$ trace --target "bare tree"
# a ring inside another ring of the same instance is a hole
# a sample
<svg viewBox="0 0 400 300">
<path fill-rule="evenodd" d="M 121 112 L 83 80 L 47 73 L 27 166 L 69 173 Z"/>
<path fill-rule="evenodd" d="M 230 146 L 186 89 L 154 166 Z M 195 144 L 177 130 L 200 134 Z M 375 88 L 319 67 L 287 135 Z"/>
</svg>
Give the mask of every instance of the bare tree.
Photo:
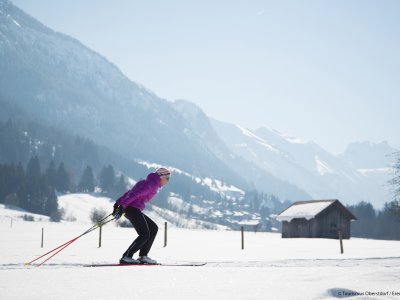
<svg viewBox="0 0 400 300">
<path fill-rule="evenodd" d="M 99 223 L 99 222 L 107 216 L 108 212 L 102 209 L 98 209 L 96 208 L 92 210 L 91 215 L 91 221 L 95 224 Z"/>
<path fill-rule="evenodd" d="M 393 166 L 394 171 L 394 175 L 392 179 L 388 182 L 394 187 L 394 198 L 398 201 L 400 197 L 400 151 L 396 153 L 395 152 L 396 160 L 396 161 Z"/>
</svg>

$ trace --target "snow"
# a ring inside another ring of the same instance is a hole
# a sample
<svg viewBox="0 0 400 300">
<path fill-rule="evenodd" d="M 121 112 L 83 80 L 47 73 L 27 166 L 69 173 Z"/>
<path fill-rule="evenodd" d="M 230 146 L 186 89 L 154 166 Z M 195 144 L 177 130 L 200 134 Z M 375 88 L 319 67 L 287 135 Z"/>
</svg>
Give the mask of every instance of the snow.
<svg viewBox="0 0 400 300">
<path fill-rule="evenodd" d="M 205 214 L 208 210 L 208 209 L 197 206 L 199 205 L 190 204 L 186 202 L 179 198 L 175 197 L 168 197 L 168 201 L 169 207 L 179 209 L 177 210 L 189 211 L 189 209 L 192 209 L 194 213 L 195 212 Z"/>
<path fill-rule="evenodd" d="M 13 23 L 19 27 L 21 27 L 21 26 L 16 20 L 12 19 Z"/>
<path fill-rule="evenodd" d="M 82 268 L 83 264 L 100 263 L 115 263 L 136 236 L 134 229 L 117 227 L 113 221 L 102 228 L 102 245 L 99 249 L 99 230 L 83 236 L 42 266 L 24 266 L 24 262 L 32 260 L 83 233 L 91 226 L 87 217 L 93 208 L 111 208 L 112 204 L 108 198 L 97 195 L 70 194 L 60 196 L 62 205 L 66 212 L 77 217 L 75 222 L 63 221 L 59 223 L 48 222 L 48 216 L 39 222 L 24 222 L 18 216 L 29 213 L 0 206 L 0 300 L 27 299 L 95 299 L 99 300 L 120 299 L 161 299 L 165 300 L 198 299 L 328 299 L 345 297 L 345 293 L 364 293 L 353 299 L 399 299 L 394 293 L 400 293 L 398 283 L 400 276 L 400 242 L 352 238 L 344 241 L 344 254 L 340 254 L 339 240 L 326 239 L 282 239 L 280 233 L 257 233 L 246 231 L 244 235 L 244 250 L 241 249 L 241 231 L 180 229 L 168 224 L 168 244 L 164 247 L 164 219 L 159 217 L 163 210 L 154 206 L 153 211 L 144 211 L 159 225 L 159 231 L 149 256 L 161 262 L 208 262 L 204 267 L 130 267 Z M 40 248 L 42 227 L 44 232 L 44 247 Z M 382 298 L 371 293 L 392 293 Z M 311 205 L 308 209 L 318 212 L 317 205 Z M 36 220 L 44 216 L 34 215 Z"/>
<path fill-rule="evenodd" d="M 308 144 L 309 142 L 300 138 L 291 136 L 281 132 L 275 129 L 270 128 L 266 126 L 264 127 L 266 128 L 272 132 L 273 132 L 279 136 L 280 136 L 286 140 L 288 142 L 294 144 Z"/>
<path fill-rule="evenodd" d="M 316 168 L 318 172 L 320 175 L 329 174 L 333 174 L 334 172 L 330 166 L 325 162 L 324 162 L 320 159 L 318 155 L 316 155 L 315 158 Z"/>
<path fill-rule="evenodd" d="M 227 185 L 219 180 L 215 180 L 217 186 L 217 190 L 224 192 L 235 192 L 243 195 L 245 194 L 244 191 L 232 185 Z"/>
<path fill-rule="evenodd" d="M 168 229 L 168 246 L 163 248 L 163 230 L 161 226 L 150 256 L 162 262 L 208 262 L 204 267 L 140 267 L 82 268 L 81 264 L 116 262 L 135 236 L 134 229 L 117 227 L 113 224 L 103 227 L 102 247 L 98 248 L 98 231 L 83 236 L 41 267 L 30 266 L 24 267 L 23 262 L 33 259 L 84 232 L 89 226 L 75 222 L 54 223 L 15 221 L 11 229 L 8 222 L 0 221 L 0 296 L 1 300 L 14 299 L 161 299 L 322 299 L 341 298 L 341 293 L 373 293 L 400 292 L 398 281 L 400 277 L 400 242 L 354 239 L 344 241 L 344 254 L 340 254 L 338 241 L 325 239 L 281 239 L 280 234 L 245 232 L 245 249 L 241 250 L 240 232 L 225 231 L 186 230 L 175 228 Z M 353 299 L 399 299 L 396 295 L 383 298 L 358 296 Z M 41 227 L 44 227 L 44 249 L 40 247 Z"/>
<path fill-rule="evenodd" d="M 248 130 L 236 125 L 230 125 L 215 121 L 213 123 L 215 129 L 221 138 L 234 153 L 264 169 L 274 176 L 286 182 L 291 183 L 307 193 L 311 198 L 318 199 L 324 198 L 339 199 L 346 204 L 355 204 L 361 201 L 368 201 L 378 208 L 382 207 L 384 203 L 391 200 L 391 194 L 388 190 L 387 180 L 384 173 L 371 172 L 362 174 L 347 162 L 348 158 L 334 156 L 313 142 L 300 140 L 264 126 L 254 131 Z M 276 188 L 275 195 L 283 199 L 287 199 L 287 188 Z M 279 152 L 274 152 L 261 145 L 263 141 Z M 370 166 L 368 153 L 365 160 L 361 160 L 366 162 L 365 167 Z M 264 189 L 260 183 L 255 183 L 260 190 Z M 380 164 L 373 164 L 379 168 L 387 166 Z M 359 161 L 351 157 L 353 161 Z M 315 156 L 319 157 L 316 162 Z M 376 161 L 381 162 L 382 158 Z"/>
<path fill-rule="evenodd" d="M 361 169 L 363 168 L 357 169 L 357 171 L 365 176 L 371 174 L 385 174 L 383 175 L 390 174 L 394 174 L 395 170 L 394 168 L 389 167 L 386 167 L 382 168 L 367 168 Z"/>
<path fill-rule="evenodd" d="M 209 187 L 211 191 L 217 192 L 224 195 L 244 195 L 244 191 L 232 185 L 228 185 L 224 183 L 220 180 L 207 177 L 204 178 L 196 177 L 186 172 L 176 168 L 167 166 L 163 166 L 155 163 L 150 163 L 145 161 L 141 161 L 137 163 L 139 163 L 146 166 L 147 168 L 155 170 L 159 168 L 164 167 L 168 169 L 172 172 L 172 177 L 174 172 L 191 178 L 198 184 L 202 184 Z"/>
<path fill-rule="evenodd" d="M 278 154 L 280 153 L 280 151 L 266 142 L 265 140 L 259 137 L 255 134 L 253 133 L 249 130 L 245 128 L 238 125 L 236 125 L 241 131 L 243 135 L 247 136 L 255 140 L 257 143 L 258 144 L 268 149 L 268 150 Z"/>
<path fill-rule="evenodd" d="M 66 194 L 58 197 L 58 202 L 60 208 L 64 209 L 64 219 L 71 220 L 75 220 L 80 223 L 87 224 L 91 224 L 90 215 L 94 208 L 110 213 L 112 212 L 113 208 L 114 201 L 107 197 L 103 197 L 89 194 Z"/>
<path fill-rule="evenodd" d="M 297 218 L 304 218 L 308 220 L 312 219 L 313 218 L 319 213 L 332 204 L 335 200 L 329 200 L 331 201 L 326 201 L 298 204 L 296 204 L 291 206 L 280 214 L 277 218 L 280 221 L 286 221 L 290 222 L 292 219 Z"/>
<path fill-rule="evenodd" d="M 29 213 L 22 209 L 12 209 L 2 204 L 0 204 L 0 222 L 9 222 L 11 225 L 11 220 L 14 220 L 12 221 L 23 219 L 25 215 L 26 216 L 30 217 L 37 221 L 48 221 L 50 217 L 37 214 Z"/>
</svg>

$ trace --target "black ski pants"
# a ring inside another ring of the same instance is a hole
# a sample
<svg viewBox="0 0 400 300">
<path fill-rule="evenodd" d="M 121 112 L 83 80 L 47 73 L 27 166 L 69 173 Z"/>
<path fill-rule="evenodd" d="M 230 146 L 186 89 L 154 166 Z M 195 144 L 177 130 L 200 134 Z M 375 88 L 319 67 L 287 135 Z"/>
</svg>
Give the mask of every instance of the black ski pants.
<svg viewBox="0 0 400 300">
<path fill-rule="evenodd" d="M 142 213 L 139 209 L 131 207 L 127 207 L 125 210 L 125 216 L 132 224 L 134 228 L 139 236 L 136 238 L 123 255 L 124 256 L 132 257 L 136 252 L 140 250 L 139 256 L 147 256 L 151 248 L 156 236 L 158 231 L 158 227 L 155 222 L 150 219 L 149 217 Z"/>
</svg>

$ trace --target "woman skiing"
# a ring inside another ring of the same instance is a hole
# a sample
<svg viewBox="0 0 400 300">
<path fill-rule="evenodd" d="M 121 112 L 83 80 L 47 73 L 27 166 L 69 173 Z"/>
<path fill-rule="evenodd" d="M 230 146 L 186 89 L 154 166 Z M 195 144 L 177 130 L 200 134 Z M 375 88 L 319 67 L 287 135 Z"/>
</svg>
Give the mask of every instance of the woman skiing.
<svg viewBox="0 0 400 300">
<path fill-rule="evenodd" d="M 138 182 L 128 191 L 118 199 L 116 201 L 114 205 L 113 216 L 118 220 L 124 213 L 125 216 L 132 224 L 139 236 L 135 239 L 122 256 L 120 260 L 120 264 L 137 264 L 141 263 L 148 264 L 156 264 L 158 262 L 148 257 L 148 255 L 158 231 L 158 225 L 143 213 L 146 203 L 150 201 L 156 194 L 159 188 L 160 188 L 169 182 L 170 175 L 170 171 L 164 168 L 160 168 L 155 172 L 149 174 L 146 179 Z M 133 256 L 139 250 L 139 255 L 138 259 L 134 259 Z"/>
</svg>

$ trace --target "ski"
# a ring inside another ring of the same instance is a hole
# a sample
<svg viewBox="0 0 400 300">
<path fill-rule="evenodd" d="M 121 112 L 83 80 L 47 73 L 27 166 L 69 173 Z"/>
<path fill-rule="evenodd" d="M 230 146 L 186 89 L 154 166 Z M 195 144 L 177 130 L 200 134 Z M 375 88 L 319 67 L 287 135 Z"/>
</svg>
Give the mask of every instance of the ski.
<svg viewBox="0 0 400 300">
<path fill-rule="evenodd" d="M 180 267 L 185 267 L 183 266 L 190 267 L 204 266 L 208 263 L 158 263 L 156 264 L 95 264 L 83 265 L 83 267 L 142 267 L 161 266 Z"/>
</svg>

